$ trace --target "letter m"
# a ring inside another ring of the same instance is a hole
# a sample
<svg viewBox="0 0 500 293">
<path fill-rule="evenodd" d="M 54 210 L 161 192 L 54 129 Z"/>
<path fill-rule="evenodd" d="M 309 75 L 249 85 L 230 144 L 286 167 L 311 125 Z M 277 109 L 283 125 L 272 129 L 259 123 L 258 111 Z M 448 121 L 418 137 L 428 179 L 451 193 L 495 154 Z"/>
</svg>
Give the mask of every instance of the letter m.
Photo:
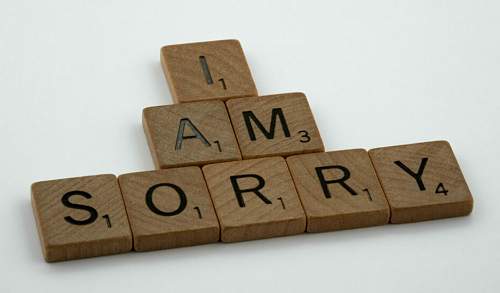
<svg viewBox="0 0 500 293">
<path fill-rule="evenodd" d="M 252 122 L 253 121 L 258 128 L 264 135 L 268 139 L 273 139 L 275 134 L 276 124 L 277 119 L 279 119 L 284 133 L 285 137 L 290 137 L 290 133 L 288 127 L 285 117 L 281 108 L 273 108 L 271 115 L 271 121 L 269 131 L 265 128 L 252 111 L 245 111 L 242 113 L 249 136 L 252 141 L 256 141 L 256 137 Z"/>
</svg>

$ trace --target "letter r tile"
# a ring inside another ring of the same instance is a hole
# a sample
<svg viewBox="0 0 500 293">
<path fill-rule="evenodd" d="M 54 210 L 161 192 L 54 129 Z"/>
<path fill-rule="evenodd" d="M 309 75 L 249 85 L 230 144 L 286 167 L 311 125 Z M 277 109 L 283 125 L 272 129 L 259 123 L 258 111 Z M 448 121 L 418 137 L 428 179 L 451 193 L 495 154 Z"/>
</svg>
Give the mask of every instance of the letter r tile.
<svg viewBox="0 0 500 293">
<path fill-rule="evenodd" d="M 291 177 L 284 159 L 280 157 L 267 158 L 215 164 L 204 166 L 203 171 L 221 226 L 221 241 L 226 242 L 232 242 L 266 238 L 296 234 L 304 232 L 306 223 L 305 215 L 298 197 Z"/>
<path fill-rule="evenodd" d="M 234 160 L 241 160 L 241 156 L 225 105 L 222 101 L 204 101 L 202 102 L 188 103 L 164 106 L 151 107 L 143 110 L 143 125 L 156 169 L 213 163 Z"/>
<path fill-rule="evenodd" d="M 366 150 L 361 149 L 347 150 L 291 156 L 286 159 L 307 217 L 307 232 L 320 232 L 388 224 L 389 218 L 389 207 L 386 199 Z"/>
<path fill-rule="evenodd" d="M 130 173 L 119 176 L 119 181 L 128 215 L 134 239 L 134 250 L 139 251 L 145 251 L 203 244 L 219 241 L 219 224 L 200 168 L 195 166 L 144 172 Z"/>
<path fill-rule="evenodd" d="M 391 208 L 391 223 L 404 223 L 468 215 L 473 209 L 473 198 L 449 143 L 445 141 L 434 141 L 414 144 L 377 148 L 368 151 Z"/>
<path fill-rule="evenodd" d="M 226 103 L 238 142 L 244 159 L 256 158 L 270 156 L 289 156 L 289 155 L 324 151 L 324 146 L 306 97 L 303 93 L 288 93 L 282 94 L 229 100 Z"/>
</svg>

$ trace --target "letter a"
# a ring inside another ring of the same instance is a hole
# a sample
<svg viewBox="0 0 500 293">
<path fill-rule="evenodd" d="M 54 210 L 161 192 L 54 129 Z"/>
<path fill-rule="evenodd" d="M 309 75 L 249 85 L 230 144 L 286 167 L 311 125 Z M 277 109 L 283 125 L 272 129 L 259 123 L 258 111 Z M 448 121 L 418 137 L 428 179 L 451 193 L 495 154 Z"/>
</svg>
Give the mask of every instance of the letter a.
<svg viewBox="0 0 500 293">
<path fill-rule="evenodd" d="M 179 150 L 181 149 L 183 140 L 188 139 L 197 139 L 201 140 L 203 144 L 207 146 L 211 146 L 210 142 L 205 138 L 205 137 L 188 118 L 182 118 L 179 123 L 179 126 L 176 141 L 175 150 Z M 194 134 L 195 135 L 189 135 L 185 136 L 184 134 L 186 126 L 187 126 L 191 129 Z"/>
</svg>

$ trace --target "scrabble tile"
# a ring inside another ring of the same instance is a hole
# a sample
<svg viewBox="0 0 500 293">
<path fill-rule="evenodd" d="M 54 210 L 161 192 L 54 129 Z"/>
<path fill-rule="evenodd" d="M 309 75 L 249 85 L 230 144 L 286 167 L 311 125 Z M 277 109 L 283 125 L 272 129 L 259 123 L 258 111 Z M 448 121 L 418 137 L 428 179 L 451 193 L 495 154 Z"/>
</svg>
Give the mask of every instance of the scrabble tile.
<svg viewBox="0 0 500 293">
<path fill-rule="evenodd" d="M 119 176 L 119 181 L 129 218 L 134 240 L 134 250 L 139 251 L 144 251 L 196 245 L 210 243 L 219 241 L 219 224 L 200 167 L 182 167 L 184 168 L 169 169 L 156 171 L 132 173 Z"/>
<path fill-rule="evenodd" d="M 304 233 L 306 224 L 306 219 L 285 161 L 282 157 L 267 158 L 223 163 L 204 166 L 203 171 L 219 220 L 221 228 L 221 241 L 226 242 L 232 242 L 266 238 Z"/>
<path fill-rule="evenodd" d="M 156 169 L 165 168 L 197 165 L 241 159 L 238 146 L 224 103 L 220 101 L 207 101 L 165 106 L 151 107 L 143 110 L 143 125 Z"/>
<path fill-rule="evenodd" d="M 123 201 L 115 175 L 97 175 L 91 176 L 36 182 L 32 186 L 32 205 L 45 259 L 49 262 L 59 261 L 127 252 L 132 249 L 132 237 Z"/>
<path fill-rule="evenodd" d="M 323 143 L 307 100 L 303 93 L 289 93 L 283 94 L 264 96 L 256 98 L 246 98 L 230 100 L 226 103 L 238 142 L 244 159 L 256 158 L 270 156 L 286 156 L 296 154 L 324 151 Z"/>
<path fill-rule="evenodd" d="M 161 49 L 161 60 L 163 68 L 174 102 L 179 103 L 217 99 L 225 100 L 236 97 L 257 96 L 257 90 L 240 43 L 236 40 L 223 40 L 217 41 L 195 43 L 166 46 Z"/>
<path fill-rule="evenodd" d="M 367 151 L 362 149 L 348 150 L 291 156 L 286 159 L 307 217 L 307 232 L 320 232 L 388 224 L 390 213 L 388 204 L 369 157 Z"/>
<path fill-rule="evenodd" d="M 379 148 L 368 151 L 391 208 L 391 223 L 404 223 L 467 215 L 473 210 L 473 199 L 450 145 L 446 140 Z"/>
</svg>

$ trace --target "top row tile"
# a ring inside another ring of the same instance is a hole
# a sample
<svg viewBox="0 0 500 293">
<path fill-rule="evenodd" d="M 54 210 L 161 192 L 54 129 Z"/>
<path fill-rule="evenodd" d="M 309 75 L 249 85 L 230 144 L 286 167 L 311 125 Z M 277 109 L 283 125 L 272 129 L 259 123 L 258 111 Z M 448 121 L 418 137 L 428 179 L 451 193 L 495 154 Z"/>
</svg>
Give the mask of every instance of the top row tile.
<svg viewBox="0 0 500 293">
<path fill-rule="evenodd" d="M 234 98 L 258 96 L 257 90 L 240 43 L 236 40 L 222 40 L 216 41 L 164 46 L 161 50 L 161 60 L 166 79 L 169 85 L 174 103 L 182 103 L 209 100 L 226 100 Z"/>
</svg>

